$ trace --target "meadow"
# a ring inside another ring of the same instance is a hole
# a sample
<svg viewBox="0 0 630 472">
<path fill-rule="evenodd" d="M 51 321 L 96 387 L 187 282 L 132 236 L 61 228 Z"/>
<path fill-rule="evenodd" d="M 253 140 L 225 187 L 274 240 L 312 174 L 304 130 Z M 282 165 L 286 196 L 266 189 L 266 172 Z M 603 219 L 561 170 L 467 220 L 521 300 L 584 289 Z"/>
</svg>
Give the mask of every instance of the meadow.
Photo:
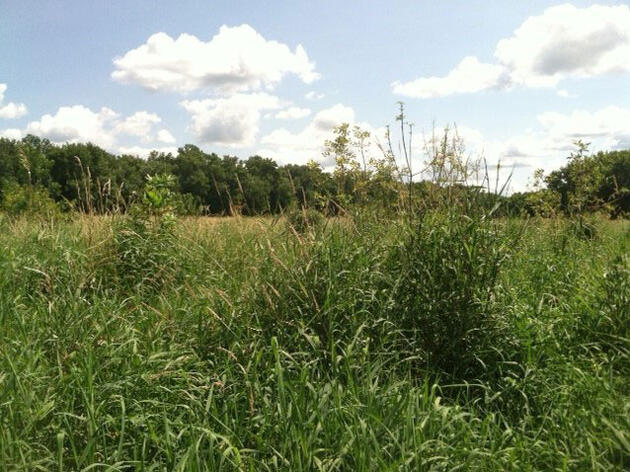
<svg viewBox="0 0 630 472">
<path fill-rule="evenodd" d="M 292 226 L 284 217 L 158 218 L 139 224 L 122 215 L 0 218 L 0 470 L 326 470 L 379 471 L 392 470 L 623 470 L 630 467 L 630 235 L 626 221 L 593 220 L 587 228 L 567 218 L 506 219 L 442 208 L 411 219 L 377 217 L 373 211 Z"/>
</svg>

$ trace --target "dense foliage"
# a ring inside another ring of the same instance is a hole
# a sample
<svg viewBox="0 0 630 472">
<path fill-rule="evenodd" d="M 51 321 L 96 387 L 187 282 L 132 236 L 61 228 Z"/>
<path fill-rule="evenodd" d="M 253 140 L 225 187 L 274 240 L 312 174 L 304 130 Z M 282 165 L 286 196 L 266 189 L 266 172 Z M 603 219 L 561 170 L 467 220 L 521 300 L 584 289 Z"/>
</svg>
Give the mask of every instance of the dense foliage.
<svg viewBox="0 0 630 472">
<path fill-rule="evenodd" d="M 52 199 L 85 211 L 103 212 L 122 209 L 142 192 L 145 175 L 170 174 L 176 176 L 175 191 L 182 196 L 182 205 L 188 211 L 200 211 L 213 214 L 230 214 L 240 209 L 245 214 L 276 212 L 298 197 L 291 184 L 292 178 L 303 191 L 299 195 L 309 195 L 322 171 L 304 166 L 280 167 L 272 160 L 254 156 L 243 162 L 234 157 L 203 153 L 197 146 L 187 145 L 180 148 L 176 156 L 154 152 L 146 160 L 128 155 L 116 156 L 92 144 L 68 144 L 57 146 L 44 139 L 29 136 L 18 142 L 0 138 L 0 194 L 4 198 L 11 193 L 12 185 L 29 185 L 46 190 Z"/>
<path fill-rule="evenodd" d="M 325 172 L 314 160 L 304 165 L 290 164 L 281 167 L 271 159 L 253 155 L 246 160 L 204 152 L 193 144 L 178 148 L 176 155 L 154 152 L 146 159 L 128 155 L 113 155 L 92 144 L 75 144 L 55 145 L 46 140 L 30 135 L 19 141 L 0 138 L 0 207 L 11 214 L 76 209 L 86 212 L 102 213 L 126 210 L 128 206 L 138 201 L 147 175 L 168 174 L 175 176 L 173 191 L 177 196 L 176 212 L 180 214 L 231 215 L 236 214 L 255 215 L 280 213 L 291 209 L 310 208 L 331 215 L 345 212 L 350 207 L 369 207 L 376 211 L 394 213 L 411 204 L 424 206 L 435 197 L 436 187 L 443 193 L 449 187 L 461 187 L 467 176 L 458 175 L 457 163 L 463 156 L 463 145 L 457 136 L 447 130 L 427 148 L 427 166 L 421 174 L 413 173 L 415 182 L 410 186 L 407 182 L 412 168 L 399 167 L 390 146 L 377 157 L 368 153 L 369 133 L 344 124 L 334 130 L 333 139 L 325 143 L 324 156 L 335 165 L 332 172 Z M 506 195 L 486 196 L 489 207 L 501 200 L 500 215 L 552 216 L 559 214 L 572 215 L 589 212 L 603 212 L 615 218 L 630 213 L 630 150 L 603 152 L 589 155 L 587 145 L 577 141 L 577 152 L 571 153 L 565 166 L 546 175 L 537 170 L 532 190 Z M 440 174 L 448 167 L 450 177 Z"/>
<path fill-rule="evenodd" d="M 174 192 L 179 195 L 178 213 L 223 215 L 240 214 L 250 215 L 278 213 L 290 207 L 306 207 L 337 213 L 342 206 L 356 201 L 361 193 L 364 202 L 368 196 L 386 204 L 395 204 L 396 194 L 393 188 L 393 178 L 382 165 L 369 172 L 365 166 L 360 172 L 348 164 L 355 161 L 349 148 L 335 148 L 330 155 L 338 164 L 334 174 L 325 172 L 315 163 L 280 166 L 271 159 L 255 156 L 242 160 L 232 156 L 222 156 L 204 152 L 196 146 L 188 145 L 179 148 L 176 155 L 153 152 L 146 160 L 128 155 L 116 156 L 92 144 L 67 144 L 59 146 L 34 136 L 28 136 L 19 141 L 0 138 L 0 201 L 9 212 L 20 213 L 19 193 L 36 193 L 39 200 L 46 196 L 60 204 L 61 208 L 100 213 L 125 210 L 132 203 L 139 199 L 146 175 L 169 174 L 175 177 Z M 334 143 L 346 138 L 341 137 L 331 142 L 330 147 L 334 149 Z M 361 192 L 353 194 L 362 185 Z"/>
<path fill-rule="evenodd" d="M 614 218 L 626 215 L 630 212 L 630 150 L 620 150 L 588 154 L 588 145 L 580 141 L 576 141 L 577 151 L 569 155 L 566 165 L 544 176 L 539 172 L 536 176 L 537 182 L 533 191 L 511 195 L 507 203 L 514 213 L 526 213 L 532 215 L 548 216 L 555 214 L 575 215 L 585 213 L 602 212 Z"/>
<path fill-rule="evenodd" d="M 566 219 L 498 220 L 482 213 L 462 214 L 457 207 L 425 214 L 420 220 L 386 220 L 367 213 L 305 225 L 298 232 L 272 218 L 173 218 L 169 179 L 160 176 L 148 182 L 141 207 L 132 215 L 93 216 L 74 213 L 73 218 L 0 218 L 0 470 L 285 470 L 289 471 L 478 470 L 626 470 L 630 464 L 629 264 L 630 234 L 625 222 L 598 221 L 595 239 L 579 238 Z"/>
</svg>

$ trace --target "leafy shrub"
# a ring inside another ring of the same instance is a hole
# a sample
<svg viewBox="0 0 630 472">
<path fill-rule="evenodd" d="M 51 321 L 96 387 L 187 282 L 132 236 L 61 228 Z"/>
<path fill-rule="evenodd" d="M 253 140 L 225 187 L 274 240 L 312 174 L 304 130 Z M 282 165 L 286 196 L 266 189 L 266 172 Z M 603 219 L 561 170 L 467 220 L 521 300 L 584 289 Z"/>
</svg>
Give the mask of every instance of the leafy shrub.
<svg viewBox="0 0 630 472">
<path fill-rule="evenodd" d="M 9 184 L 3 188 L 2 199 L 0 203 L 0 208 L 8 214 L 12 216 L 17 216 L 25 214 L 48 216 L 55 216 L 59 214 L 59 208 L 46 189 L 42 187 L 34 186 L 22 186 L 15 184 Z"/>
<path fill-rule="evenodd" d="M 198 216 L 202 214 L 202 209 L 198 202 L 193 195 L 188 193 L 184 194 L 177 193 L 174 198 L 173 205 L 173 209 L 176 215 L 194 216 Z"/>
</svg>

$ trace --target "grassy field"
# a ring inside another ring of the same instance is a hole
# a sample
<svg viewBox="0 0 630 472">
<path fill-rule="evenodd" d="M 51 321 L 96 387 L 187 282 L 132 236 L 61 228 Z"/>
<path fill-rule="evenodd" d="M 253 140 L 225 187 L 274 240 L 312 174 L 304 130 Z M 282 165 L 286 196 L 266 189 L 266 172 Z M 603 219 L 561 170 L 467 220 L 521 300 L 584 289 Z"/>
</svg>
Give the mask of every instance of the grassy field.
<svg viewBox="0 0 630 472">
<path fill-rule="evenodd" d="M 411 224 L 361 215 L 294 232 L 283 219 L 188 219 L 138 235 L 122 217 L 80 217 L 58 220 L 0 218 L 0 470 L 289 470 L 293 471 L 598 470 L 630 469 L 630 260 L 628 223 L 601 221 L 587 228 L 571 220 L 491 220 L 446 212 L 430 214 Z"/>
</svg>

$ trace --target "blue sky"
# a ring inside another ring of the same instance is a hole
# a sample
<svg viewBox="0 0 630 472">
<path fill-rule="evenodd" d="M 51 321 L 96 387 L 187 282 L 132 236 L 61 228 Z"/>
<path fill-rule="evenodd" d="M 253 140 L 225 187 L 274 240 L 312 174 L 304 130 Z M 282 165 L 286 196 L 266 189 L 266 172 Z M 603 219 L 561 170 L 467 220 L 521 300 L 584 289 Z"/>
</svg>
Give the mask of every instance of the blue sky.
<svg viewBox="0 0 630 472">
<path fill-rule="evenodd" d="M 397 100 L 405 101 L 410 120 L 416 124 L 417 160 L 421 158 L 422 131 L 456 122 L 469 152 L 515 167 L 515 186 L 523 187 L 534 168 L 554 169 L 563 163 L 574 138 L 590 141 L 593 149 L 630 148 L 630 9 L 621 2 L 470 1 L 318 2 L 138 1 L 0 1 L 0 135 L 18 137 L 30 132 L 60 142 L 91 140 L 113 152 L 147 153 L 149 149 L 171 150 L 190 142 L 207 150 L 246 157 L 257 152 L 284 163 L 320 159 L 321 145 L 334 125 L 344 120 L 359 123 L 380 139 L 383 125 L 393 123 Z"/>
</svg>

